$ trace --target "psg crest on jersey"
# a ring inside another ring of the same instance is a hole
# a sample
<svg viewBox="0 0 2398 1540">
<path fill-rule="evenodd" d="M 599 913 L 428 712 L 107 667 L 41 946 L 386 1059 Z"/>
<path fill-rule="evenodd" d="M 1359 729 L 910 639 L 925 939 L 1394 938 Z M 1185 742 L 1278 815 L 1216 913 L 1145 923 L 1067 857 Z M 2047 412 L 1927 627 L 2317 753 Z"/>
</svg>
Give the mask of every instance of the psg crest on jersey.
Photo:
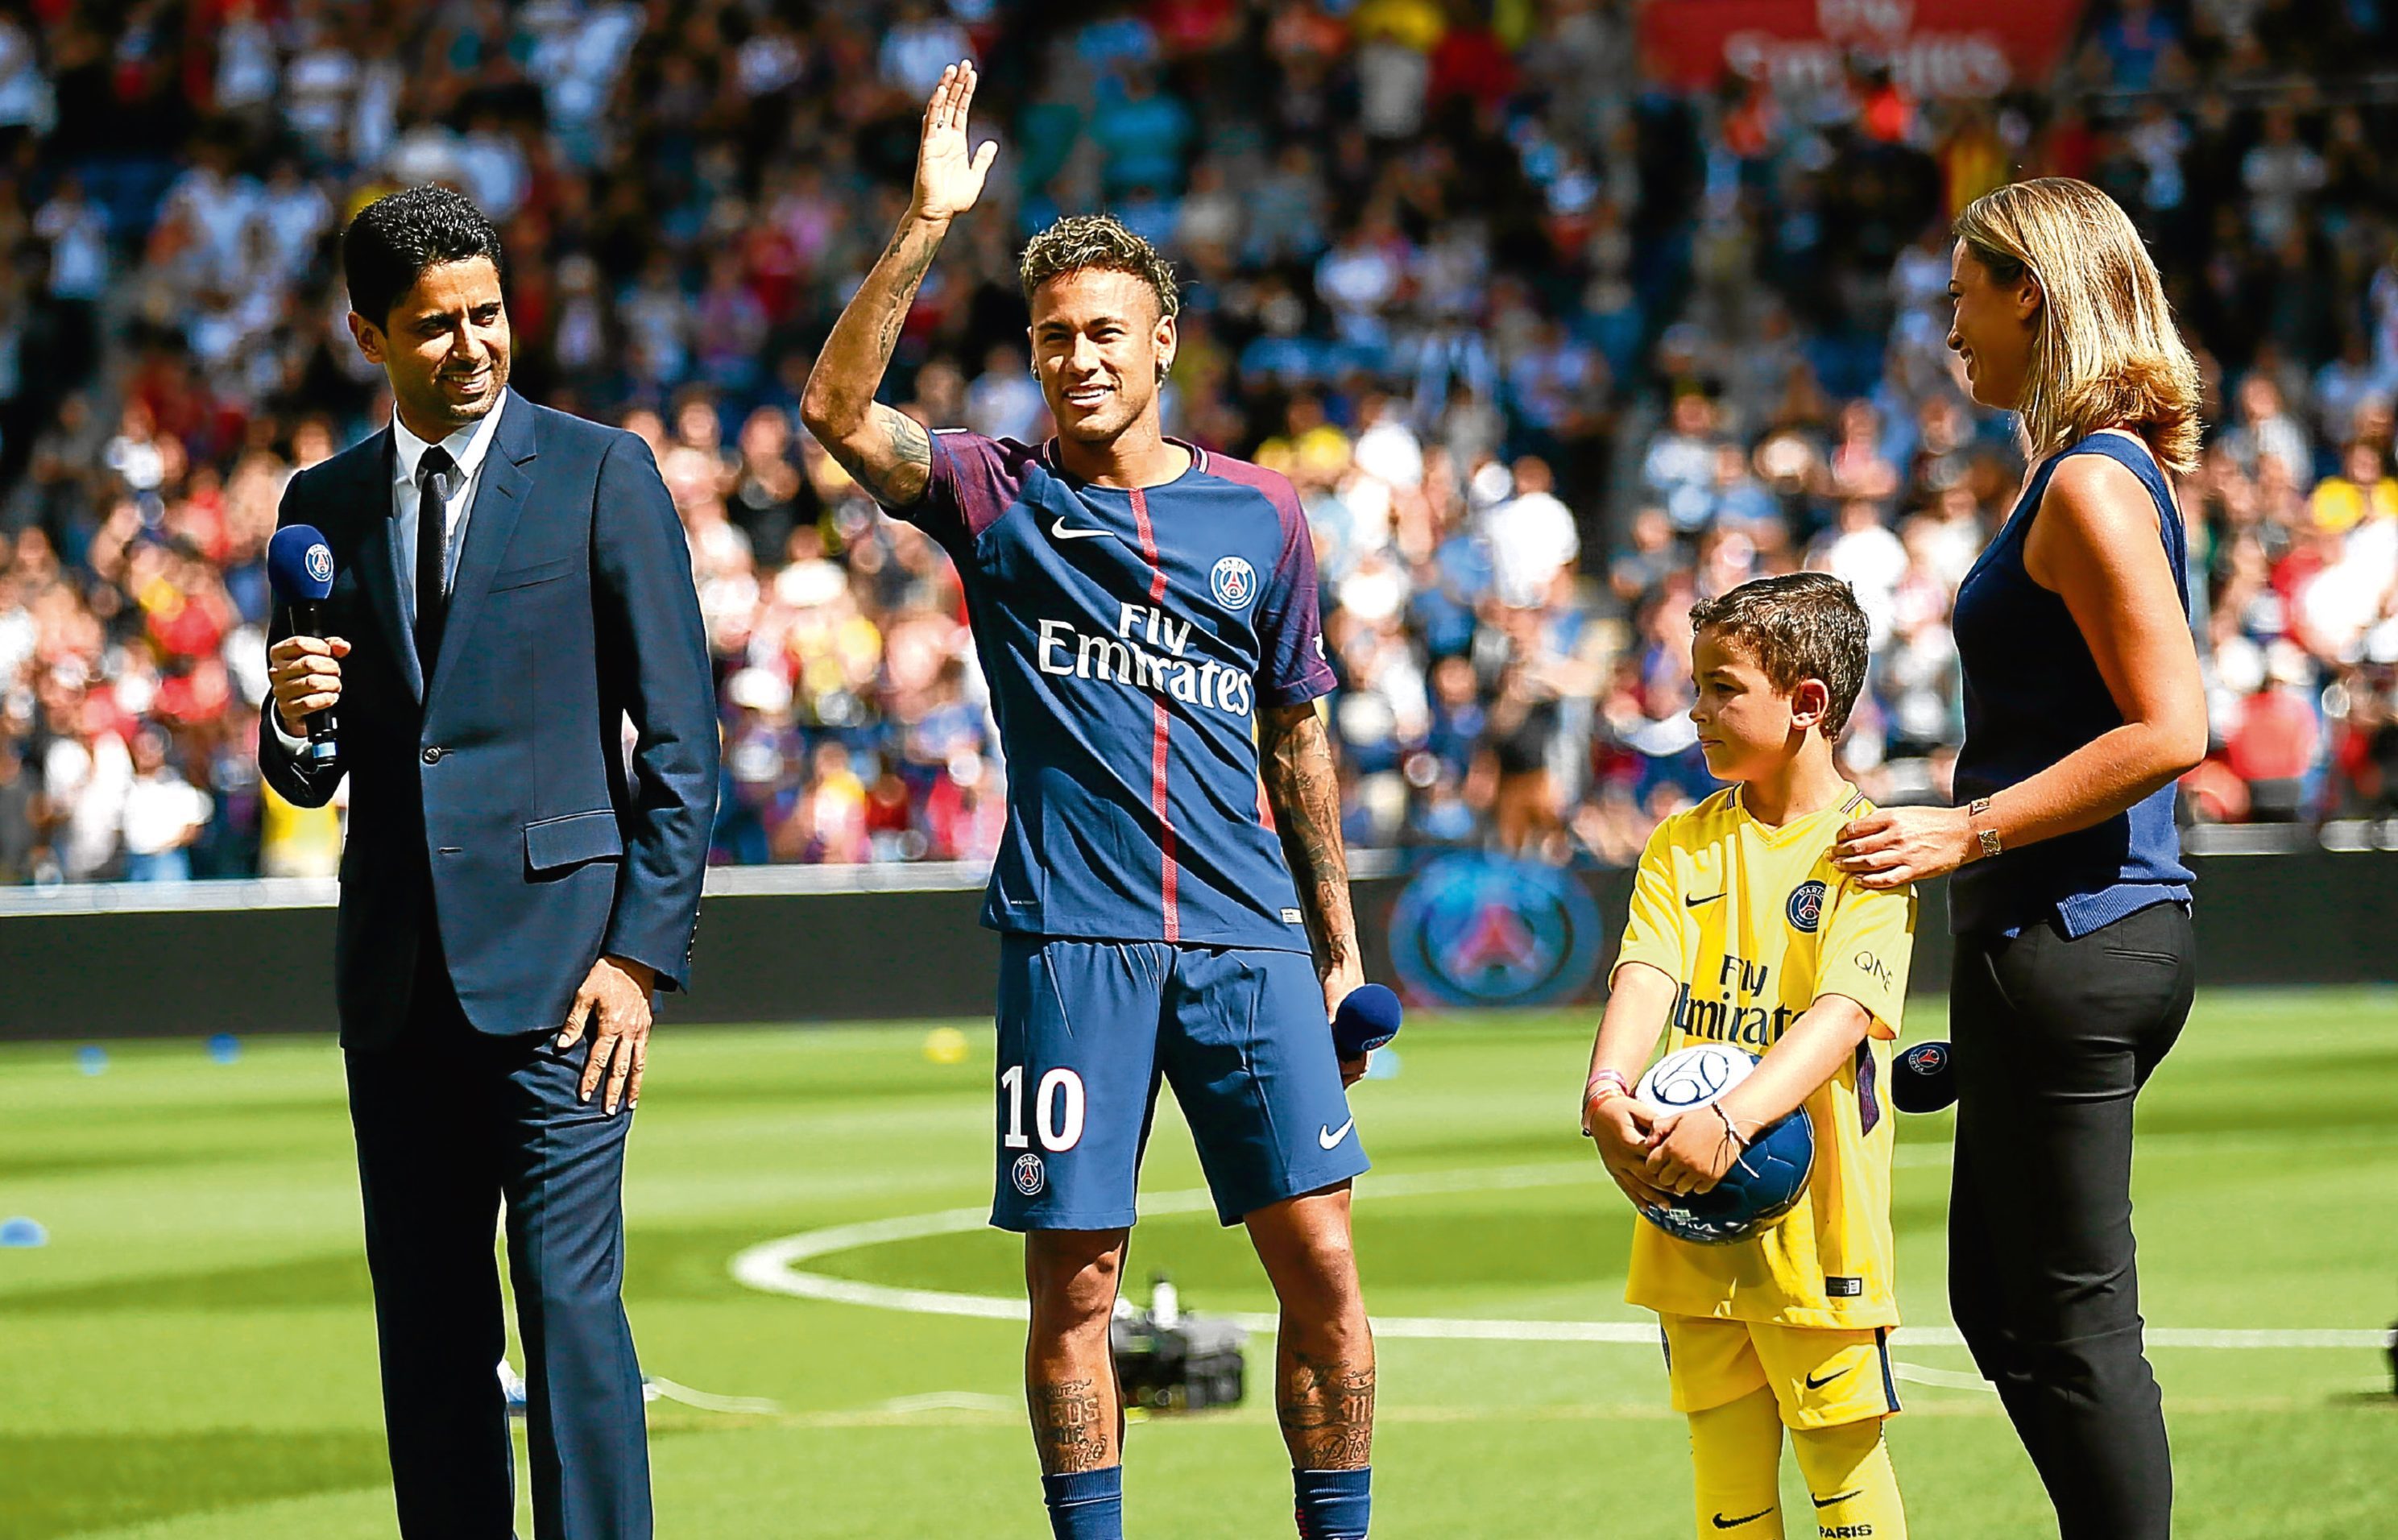
<svg viewBox="0 0 2398 1540">
<path fill-rule="evenodd" d="M 1246 609 L 1255 598 L 1258 585 L 1255 571 L 1249 562 L 1238 556 L 1227 556 L 1215 564 L 1210 574 L 1210 586 L 1216 600 L 1228 610 L 1236 612 Z"/>
<path fill-rule="evenodd" d="M 1812 933 L 1818 930 L 1826 894 L 1826 885 L 1819 880 L 1809 880 L 1798 885 L 1790 894 L 1786 905 L 1786 915 L 1792 926 L 1800 932 Z"/>
<path fill-rule="evenodd" d="M 1574 874 L 1539 863 L 1478 853 L 1441 855 L 1420 870 L 1402 891 L 1390 914 L 1390 942 L 1395 966 L 1409 992 L 1420 998 L 1457 1006 L 1539 1005 L 1578 998 L 1589 988 L 1597 968 L 1603 932 L 1596 902 Z"/>
<path fill-rule="evenodd" d="M 313 580 L 321 584 L 330 584 L 334 575 L 334 561 L 330 548 L 321 543 L 308 547 L 303 561 L 306 572 Z"/>
</svg>

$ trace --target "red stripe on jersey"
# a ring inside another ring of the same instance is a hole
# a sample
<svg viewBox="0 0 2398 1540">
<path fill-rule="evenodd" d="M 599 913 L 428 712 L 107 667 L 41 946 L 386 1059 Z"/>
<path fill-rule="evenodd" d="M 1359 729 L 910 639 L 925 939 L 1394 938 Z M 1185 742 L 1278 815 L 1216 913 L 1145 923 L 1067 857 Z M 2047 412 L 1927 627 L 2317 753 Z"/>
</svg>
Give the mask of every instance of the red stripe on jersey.
<svg viewBox="0 0 2398 1540">
<path fill-rule="evenodd" d="M 1152 768 L 1152 804 L 1160 828 L 1162 858 L 1161 886 L 1163 939 L 1167 941 L 1179 941 L 1178 867 L 1175 834 L 1169 817 L 1167 763 L 1170 718 L 1165 701 L 1162 697 L 1153 702 L 1154 717 Z"/>
<path fill-rule="evenodd" d="M 1153 701 L 1152 780 L 1152 804 L 1159 826 L 1162 856 L 1161 886 L 1163 938 L 1168 942 L 1179 941 L 1178 866 L 1175 836 L 1170 818 L 1168 778 L 1168 750 L 1171 718 L 1163 694 Z M 1143 489 L 1135 488 L 1129 493 L 1142 554 L 1153 571 L 1149 593 L 1152 603 L 1163 602 L 1168 584 L 1163 569 Z"/>
<path fill-rule="evenodd" d="M 1152 603 L 1162 601 L 1166 595 L 1167 580 L 1164 573 L 1143 488 L 1135 488 L 1129 493 L 1142 554 L 1153 570 L 1149 595 Z"/>
</svg>

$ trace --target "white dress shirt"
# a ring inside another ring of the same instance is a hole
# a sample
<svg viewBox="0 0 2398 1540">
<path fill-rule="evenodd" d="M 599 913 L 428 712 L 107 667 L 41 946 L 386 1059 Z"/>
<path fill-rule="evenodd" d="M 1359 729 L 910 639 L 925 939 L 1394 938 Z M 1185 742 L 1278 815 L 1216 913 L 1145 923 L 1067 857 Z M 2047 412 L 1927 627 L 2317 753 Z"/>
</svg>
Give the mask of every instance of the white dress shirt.
<svg viewBox="0 0 2398 1540">
<path fill-rule="evenodd" d="M 453 585 L 459 557 L 482 468 L 494 439 L 498 423 L 508 407 L 510 393 L 504 390 L 490 413 L 439 441 L 463 475 L 455 477 L 444 504 L 446 549 L 444 570 L 444 592 Z M 393 496 L 397 534 L 397 574 L 411 617 L 415 616 L 419 496 L 418 471 L 429 443 L 412 433 L 395 412 L 392 425 L 395 442 Z M 395 639 L 397 644 L 413 646 L 413 638 Z"/>
</svg>

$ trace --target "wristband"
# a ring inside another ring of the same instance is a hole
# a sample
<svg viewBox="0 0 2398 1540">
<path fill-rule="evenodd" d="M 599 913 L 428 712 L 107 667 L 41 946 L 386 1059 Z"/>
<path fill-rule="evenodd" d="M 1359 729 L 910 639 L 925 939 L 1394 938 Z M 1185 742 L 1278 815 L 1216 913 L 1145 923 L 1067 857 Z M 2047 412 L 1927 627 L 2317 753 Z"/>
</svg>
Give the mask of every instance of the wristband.
<svg viewBox="0 0 2398 1540">
<path fill-rule="evenodd" d="M 1602 1104 L 1613 1095 L 1628 1096 L 1632 1094 L 1625 1077 L 1619 1072 L 1610 1069 L 1600 1071 L 1591 1078 L 1585 1088 L 1582 1132 L 1584 1137 L 1591 1137 L 1588 1114 L 1594 1104 Z"/>
<path fill-rule="evenodd" d="M 1729 1137 L 1732 1140 L 1738 1151 L 1744 1154 L 1750 1148 L 1751 1141 L 1741 1133 L 1734 1121 L 1721 1106 L 1719 1100 L 1706 1103 L 1716 1114 L 1722 1122 Z"/>
</svg>

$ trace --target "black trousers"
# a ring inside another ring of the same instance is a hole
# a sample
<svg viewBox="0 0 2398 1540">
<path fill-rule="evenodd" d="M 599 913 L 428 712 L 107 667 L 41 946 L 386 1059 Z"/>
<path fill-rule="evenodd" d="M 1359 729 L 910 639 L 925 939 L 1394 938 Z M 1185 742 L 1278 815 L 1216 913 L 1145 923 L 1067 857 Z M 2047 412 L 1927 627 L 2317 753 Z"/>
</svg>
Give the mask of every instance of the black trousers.
<svg viewBox="0 0 2398 1540">
<path fill-rule="evenodd" d="M 2134 1099 L 2182 1030 L 2194 993 L 2192 930 L 2186 908 L 2167 902 L 2075 939 L 2044 926 L 2016 936 L 1960 935 L 1953 970 L 1951 1031 L 1959 1095 L 1950 1226 L 1951 1311 L 1984 1376 L 1992 1381 L 2054 1505 L 2063 1540 L 2161 1540 L 2171 1533 L 2172 1470 L 2159 1389 L 2143 1350 L 2130 1204 Z"/>
<path fill-rule="evenodd" d="M 608 1117 L 601 1101 L 577 1098 L 588 1040 L 560 1051 L 552 1030 L 512 1039 L 479 1034 L 465 1020 L 429 928 L 405 1027 L 391 1046 L 345 1054 L 377 1320 L 386 1427 L 400 1534 L 407 1540 L 512 1540 L 514 1507 L 511 1439 L 497 1369 L 505 1344 L 504 1309 L 493 1241 L 503 1215 L 518 1320 L 525 1347 L 531 1495 L 538 1540 L 650 1540 L 652 1523 L 643 1385 L 620 1294 L 623 1260 L 621 1171 L 630 1112 Z"/>
</svg>

